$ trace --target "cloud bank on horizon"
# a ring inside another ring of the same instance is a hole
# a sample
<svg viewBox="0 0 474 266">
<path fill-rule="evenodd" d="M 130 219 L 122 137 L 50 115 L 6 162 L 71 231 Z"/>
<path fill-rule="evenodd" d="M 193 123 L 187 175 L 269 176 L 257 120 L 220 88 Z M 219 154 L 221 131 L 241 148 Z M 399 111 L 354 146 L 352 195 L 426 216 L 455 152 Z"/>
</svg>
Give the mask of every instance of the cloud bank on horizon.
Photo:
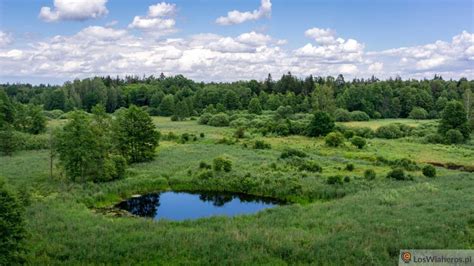
<svg viewBox="0 0 474 266">
<path fill-rule="evenodd" d="M 58 35 L 31 43 L 27 46 L 16 46 L 14 34 L 0 30 L 0 76 L 17 78 L 36 77 L 46 80 L 51 77 L 63 79 L 81 78 L 97 75 L 155 75 L 161 72 L 172 75 L 181 74 L 197 80 L 211 81 L 228 81 L 244 79 L 255 79 L 262 80 L 268 73 L 277 76 L 289 71 L 298 76 L 313 74 L 322 76 L 343 74 L 349 77 L 369 77 L 373 75 L 382 78 L 401 76 L 405 78 L 431 78 L 437 73 L 447 78 L 474 77 L 474 34 L 464 30 L 447 41 L 439 41 L 418 46 L 402 47 L 379 51 L 367 51 L 363 42 L 344 36 L 339 36 L 335 29 L 313 27 L 302 32 L 308 41 L 306 45 L 295 49 L 284 48 L 290 40 L 279 39 L 255 30 L 231 36 L 209 33 L 195 34 L 180 38 L 169 37 L 177 31 L 176 25 L 177 5 L 163 2 L 149 6 L 147 15 L 136 15 L 126 28 L 116 28 L 117 21 L 108 22 L 106 26 L 88 26 L 71 35 Z M 106 16 L 109 12 L 106 6 L 108 0 L 54 0 L 53 7 L 42 7 L 38 17 L 46 22 L 81 21 Z M 262 0 L 259 8 L 253 11 L 231 11 L 225 16 L 217 18 L 216 23 L 220 25 L 230 25 L 270 18 L 272 6 L 271 0 Z"/>
</svg>

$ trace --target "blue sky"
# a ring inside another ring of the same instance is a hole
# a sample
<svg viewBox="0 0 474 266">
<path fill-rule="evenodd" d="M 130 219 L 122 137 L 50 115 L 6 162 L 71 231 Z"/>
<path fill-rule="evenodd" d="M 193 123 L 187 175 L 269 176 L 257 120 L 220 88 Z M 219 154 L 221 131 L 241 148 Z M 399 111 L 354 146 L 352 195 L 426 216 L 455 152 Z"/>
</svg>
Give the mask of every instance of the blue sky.
<svg viewBox="0 0 474 266">
<path fill-rule="evenodd" d="M 301 76 L 309 74 L 334 75 L 340 72 L 352 77 L 362 77 L 374 74 L 383 77 L 398 75 L 420 78 L 439 73 L 449 77 L 472 76 L 474 53 L 472 32 L 474 27 L 473 1 L 448 0 L 389 0 L 385 1 L 365 0 L 342 1 L 276 0 L 180 0 L 164 2 L 159 7 L 161 13 L 152 15 L 149 8 L 163 2 L 145 0 L 130 1 L 120 0 L 83 0 L 71 11 L 66 8 L 75 0 L 0 0 L 0 48 L 0 76 L 0 82 L 10 81 L 59 82 L 77 77 L 84 77 L 97 74 L 151 74 L 162 71 L 171 74 L 184 74 L 196 79 L 232 80 L 254 78 L 263 79 L 265 70 L 279 74 L 289 71 Z M 115 45 L 121 44 L 130 45 L 139 43 L 141 50 L 133 46 L 133 53 L 144 56 L 134 57 Z M 227 18 L 227 13 L 233 10 L 239 11 L 234 21 Z M 48 6 L 51 12 L 40 15 L 41 10 Z M 98 53 L 90 58 L 80 58 L 81 54 L 89 56 L 91 52 Z M 454 59 L 449 50 L 462 54 Z M 65 57 L 54 54 L 55 46 Z M 104 39 L 100 34 L 111 34 L 112 37 Z M 231 68 L 229 64 L 236 61 L 240 64 Z M 163 7 L 169 7 L 168 13 L 162 11 Z M 53 40 L 54 36 L 61 36 L 61 40 Z M 146 60 L 144 66 L 140 66 L 140 60 Z M 219 17 L 224 17 L 223 22 L 217 22 Z M 85 42 L 75 47 L 74 42 Z M 107 68 L 103 64 L 115 63 Z M 247 33 L 253 33 L 258 35 L 242 35 Z M 204 38 L 202 34 L 213 34 Z M 258 38 L 259 42 L 248 40 Z M 163 54 L 174 53 L 172 57 Z"/>
</svg>

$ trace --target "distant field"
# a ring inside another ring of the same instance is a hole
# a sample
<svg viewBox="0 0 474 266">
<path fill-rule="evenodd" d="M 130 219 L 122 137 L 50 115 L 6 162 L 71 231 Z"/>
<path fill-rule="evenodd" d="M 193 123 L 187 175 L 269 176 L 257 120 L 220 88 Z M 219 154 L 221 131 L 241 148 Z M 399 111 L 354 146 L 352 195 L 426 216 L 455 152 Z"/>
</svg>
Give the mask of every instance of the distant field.
<svg viewBox="0 0 474 266">
<path fill-rule="evenodd" d="M 379 120 L 362 121 L 342 122 L 338 122 L 338 124 L 341 124 L 350 127 L 368 127 L 374 130 L 381 126 L 382 126 L 393 123 L 400 123 L 415 127 L 416 127 L 422 124 L 426 124 L 436 122 L 436 120 L 424 120 L 402 119 L 377 119 Z"/>
</svg>

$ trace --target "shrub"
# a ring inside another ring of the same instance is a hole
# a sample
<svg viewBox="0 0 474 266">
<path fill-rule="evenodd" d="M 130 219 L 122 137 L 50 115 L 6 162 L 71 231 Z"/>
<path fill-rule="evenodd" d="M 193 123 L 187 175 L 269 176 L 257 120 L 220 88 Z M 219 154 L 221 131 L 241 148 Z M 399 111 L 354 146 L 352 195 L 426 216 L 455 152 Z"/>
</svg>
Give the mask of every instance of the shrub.
<svg viewBox="0 0 474 266">
<path fill-rule="evenodd" d="M 357 136 L 356 136 L 351 139 L 351 143 L 359 149 L 362 149 L 366 144 L 367 143 L 365 139 L 361 137 Z"/>
<path fill-rule="evenodd" d="M 464 138 L 462 134 L 459 130 L 455 129 L 451 129 L 446 132 L 446 142 L 449 144 L 459 144 L 464 142 Z"/>
<path fill-rule="evenodd" d="M 333 118 L 326 112 L 319 111 L 314 114 L 312 119 L 308 127 L 307 132 L 308 130 L 308 135 L 313 137 L 320 136 L 324 136 L 333 131 L 335 126 L 335 124 Z"/>
<path fill-rule="evenodd" d="M 403 136 L 403 134 L 398 125 L 394 124 L 390 124 L 388 125 L 382 126 L 377 129 L 375 133 L 375 134 L 378 138 L 393 139 L 399 138 Z"/>
<path fill-rule="evenodd" d="M 351 120 L 354 121 L 369 121 L 370 119 L 369 115 L 366 113 L 362 111 L 354 111 L 350 113 Z"/>
<path fill-rule="evenodd" d="M 58 119 L 65 113 L 61 110 L 57 109 L 53 110 L 47 111 L 43 111 L 44 115 L 49 118 L 54 119 Z"/>
<path fill-rule="evenodd" d="M 314 161 L 310 160 L 305 160 L 301 162 L 298 168 L 300 171 L 317 172 L 322 172 L 322 167 Z"/>
<path fill-rule="evenodd" d="M 223 113 L 219 113 L 217 114 L 212 116 L 209 121 L 208 124 L 211 126 L 218 127 L 222 127 L 229 126 L 229 117 L 227 114 Z"/>
<path fill-rule="evenodd" d="M 343 145 L 344 141 L 344 136 L 339 132 L 331 132 L 325 137 L 325 141 L 326 145 L 333 147 L 337 147 Z"/>
<path fill-rule="evenodd" d="M 199 168 L 202 169 L 211 169 L 212 167 L 212 166 L 203 161 L 202 160 L 199 164 Z"/>
<path fill-rule="evenodd" d="M 414 107 L 409 114 L 408 118 L 413 119 L 426 119 L 428 117 L 428 113 L 424 108 L 418 107 Z"/>
<path fill-rule="evenodd" d="M 279 136 L 288 136 L 290 133 L 290 127 L 288 123 L 283 123 L 284 122 L 280 123 L 276 123 L 274 126 L 272 131 Z"/>
<path fill-rule="evenodd" d="M 443 143 L 444 141 L 443 137 L 440 135 L 436 133 L 431 133 L 433 134 L 429 134 L 424 137 L 424 141 L 427 143 Z"/>
<path fill-rule="evenodd" d="M 204 138 L 205 137 L 205 133 L 201 132 L 200 134 L 200 138 Z"/>
<path fill-rule="evenodd" d="M 333 176 L 329 176 L 326 181 L 327 183 L 328 184 L 332 184 L 330 185 L 337 184 L 343 184 L 343 177 L 339 175 L 335 175 Z"/>
<path fill-rule="evenodd" d="M 355 133 L 355 135 L 365 138 L 373 138 L 375 135 L 375 133 L 371 128 L 367 127 L 359 127 L 354 129 Z"/>
<path fill-rule="evenodd" d="M 199 179 L 206 180 L 212 178 L 214 174 L 211 170 L 205 170 L 201 172 L 200 172 L 197 177 Z"/>
<path fill-rule="evenodd" d="M 249 103 L 248 110 L 251 113 L 256 114 L 260 114 L 262 113 L 262 109 L 260 101 L 257 97 L 255 97 L 251 99 Z"/>
<path fill-rule="evenodd" d="M 247 128 L 249 124 L 249 123 L 248 119 L 240 117 L 232 121 L 229 125 L 234 128 Z"/>
<path fill-rule="evenodd" d="M 230 172 L 232 169 L 232 163 L 229 159 L 222 157 L 218 157 L 213 160 L 213 167 L 215 171 L 220 171 L 224 170 L 226 172 Z"/>
<path fill-rule="evenodd" d="M 447 103 L 442 113 L 441 120 L 438 127 L 438 131 L 441 135 L 445 135 L 447 137 L 449 131 L 454 129 L 459 131 L 462 135 L 464 140 L 469 139 L 470 135 L 470 128 L 469 126 L 465 108 L 461 102 L 453 100 Z M 457 141 L 461 141 L 458 137 L 459 134 L 451 132 L 451 136 L 455 142 L 449 142 L 452 143 L 457 143 Z"/>
<path fill-rule="evenodd" d="M 19 200 L 14 193 L 7 189 L 2 179 L 0 181 L 0 255 L 0 265 L 19 265 L 24 263 L 22 255 L 24 248 L 24 241 L 27 235 L 26 234 L 24 218 L 24 208 Z"/>
<path fill-rule="evenodd" d="M 271 145 L 268 143 L 263 142 L 265 141 L 260 140 L 256 140 L 253 147 L 255 148 L 253 149 L 271 149 Z"/>
<path fill-rule="evenodd" d="M 209 113 L 205 113 L 201 115 L 198 121 L 198 124 L 205 125 L 206 125 L 210 122 L 209 121 L 212 117 L 213 116 Z"/>
<path fill-rule="evenodd" d="M 291 148 L 287 148 L 281 153 L 280 158 L 284 159 L 294 157 L 298 157 L 302 158 L 307 157 L 307 154 L 305 152 L 295 149 Z"/>
<path fill-rule="evenodd" d="M 339 108 L 334 111 L 334 117 L 336 121 L 341 122 L 346 122 L 351 121 L 351 115 L 349 111 L 345 109 Z"/>
<path fill-rule="evenodd" d="M 243 128 L 238 128 L 234 133 L 234 137 L 240 139 L 240 138 L 244 138 L 245 136 L 245 129 Z"/>
<path fill-rule="evenodd" d="M 431 165 L 427 165 L 423 167 L 422 170 L 423 175 L 427 177 L 435 177 L 436 175 L 436 168 Z"/>
<path fill-rule="evenodd" d="M 405 180 L 407 179 L 407 175 L 406 177 L 404 170 L 400 168 L 396 168 L 396 169 L 391 170 L 387 175 L 386 177 L 391 179 L 400 180 Z"/>
<path fill-rule="evenodd" d="M 345 169 L 348 171 L 353 171 L 354 169 L 354 165 L 351 163 L 350 163 L 346 165 Z"/>
<path fill-rule="evenodd" d="M 344 178 L 344 182 L 348 183 L 349 181 L 350 183 L 351 178 L 349 176 L 345 176 Z"/>
<path fill-rule="evenodd" d="M 345 138 L 348 139 L 352 138 L 355 134 L 356 133 L 352 130 L 349 129 L 342 131 L 339 132 L 342 132 Z"/>
<path fill-rule="evenodd" d="M 368 180 L 374 180 L 376 177 L 376 172 L 372 169 L 368 169 L 364 171 L 364 177 Z"/>
<path fill-rule="evenodd" d="M 405 158 L 401 158 L 403 159 L 397 159 L 391 162 L 388 163 L 393 166 L 402 168 L 408 171 L 412 171 L 419 170 L 419 168 L 415 161 Z"/>
</svg>

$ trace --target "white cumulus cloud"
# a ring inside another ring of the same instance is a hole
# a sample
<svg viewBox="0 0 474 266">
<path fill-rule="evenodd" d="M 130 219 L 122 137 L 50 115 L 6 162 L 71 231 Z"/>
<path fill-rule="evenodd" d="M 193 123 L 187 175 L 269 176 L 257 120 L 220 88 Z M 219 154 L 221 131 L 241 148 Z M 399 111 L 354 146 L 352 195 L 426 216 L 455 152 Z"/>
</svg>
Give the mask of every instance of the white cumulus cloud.
<svg viewBox="0 0 474 266">
<path fill-rule="evenodd" d="M 227 16 L 223 16 L 216 19 L 216 23 L 220 25 L 227 25 L 240 24 L 252 20 L 257 20 L 262 18 L 271 16 L 271 10 L 272 4 L 270 0 L 261 0 L 261 6 L 256 10 L 243 12 L 235 10 L 227 12 Z"/>
<path fill-rule="evenodd" d="M 74 20 L 83 21 L 89 19 L 93 19 L 101 17 L 107 14 L 108 10 L 106 6 L 107 0 L 54 0 L 54 8 L 48 7 L 42 7 L 39 14 L 39 18 L 47 22 L 52 22 L 60 20 Z"/>
<path fill-rule="evenodd" d="M 176 32 L 175 26 L 176 22 L 172 16 L 174 16 L 176 12 L 176 5 L 162 2 L 155 5 L 149 6 L 149 8 L 147 16 L 135 16 L 132 22 L 128 26 L 129 28 L 136 29 L 140 30 L 148 34 L 156 36 L 161 36 Z"/>
<path fill-rule="evenodd" d="M 13 38 L 10 36 L 12 35 L 3 31 L 0 31 L 0 47 L 8 45 L 12 43 L 13 42 Z"/>
</svg>

